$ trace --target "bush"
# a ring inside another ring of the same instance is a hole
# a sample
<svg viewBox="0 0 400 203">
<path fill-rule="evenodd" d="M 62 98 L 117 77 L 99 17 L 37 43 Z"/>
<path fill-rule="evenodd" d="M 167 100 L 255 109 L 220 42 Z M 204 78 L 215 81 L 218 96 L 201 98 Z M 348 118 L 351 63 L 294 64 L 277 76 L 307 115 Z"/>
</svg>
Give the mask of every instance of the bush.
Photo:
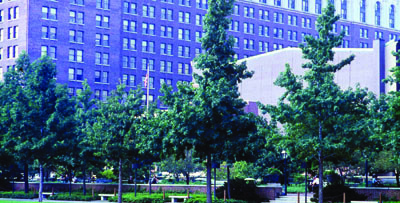
<svg viewBox="0 0 400 203">
<path fill-rule="evenodd" d="M 145 203 L 158 203 L 171 202 L 171 199 L 167 197 L 170 196 L 183 196 L 183 194 L 182 193 L 174 192 L 172 193 L 166 192 L 165 196 L 165 200 L 163 200 L 163 194 L 161 193 L 152 193 L 151 197 L 148 193 L 137 193 L 137 195 L 135 198 L 134 193 L 127 193 L 123 194 L 122 201 L 125 202 Z M 195 199 L 200 198 L 205 198 L 205 194 L 190 194 L 190 197 Z M 117 196 L 113 197 L 110 197 L 109 200 L 111 202 L 117 202 L 118 198 Z"/>
<path fill-rule="evenodd" d="M 233 179 L 230 181 L 230 185 L 231 193 L 230 191 L 231 197 L 231 198 L 236 200 L 255 201 L 259 201 L 258 195 L 256 193 L 256 186 L 254 183 L 248 182 L 243 179 Z M 227 191 L 227 181 L 226 183 L 225 181 L 224 186 L 217 188 L 216 192 L 216 196 L 220 199 L 222 199 L 224 195 L 224 190 Z"/>
<path fill-rule="evenodd" d="M 27 194 L 26 194 L 22 191 L 11 192 L 7 191 L 8 192 L 0 192 L 0 198 L 5 198 L 22 199 L 31 199 L 38 198 L 38 194 L 33 194 L 33 192 L 31 192 Z"/>
<path fill-rule="evenodd" d="M 360 194 L 359 194 L 354 190 L 347 186 L 346 186 L 341 182 L 335 182 L 337 183 L 328 184 L 328 186 L 323 189 L 324 200 L 322 201 L 327 202 L 342 202 L 343 200 L 343 193 L 347 194 L 346 195 L 346 202 L 357 201 L 355 200 L 361 201 L 366 200 L 367 196 Z M 312 202 L 318 202 L 319 195 L 317 191 L 311 199 Z"/>
<path fill-rule="evenodd" d="M 230 199 L 232 200 L 223 201 L 223 199 L 219 199 L 211 201 L 214 203 L 248 203 L 248 201 L 238 200 Z M 192 198 L 188 199 L 185 203 L 206 203 L 207 201 L 206 197 L 202 198 Z"/>
<path fill-rule="evenodd" d="M 85 197 L 82 193 L 78 192 L 73 192 L 70 197 L 69 193 L 59 193 L 52 196 L 47 197 L 47 199 L 52 200 L 63 200 L 80 201 L 87 201 L 98 200 L 101 198 L 96 194 L 94 195 L 94 199 L 91 195 L 87 194 Z"/>
</svg>

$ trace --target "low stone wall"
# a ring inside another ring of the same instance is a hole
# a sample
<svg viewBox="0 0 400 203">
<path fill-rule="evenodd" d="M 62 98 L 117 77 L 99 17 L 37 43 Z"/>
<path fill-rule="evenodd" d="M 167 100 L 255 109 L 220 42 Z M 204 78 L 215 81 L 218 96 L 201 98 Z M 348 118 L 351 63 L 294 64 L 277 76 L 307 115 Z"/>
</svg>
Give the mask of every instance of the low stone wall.
<svg viewBox="0 0 400 203">
<path fill-rule="evenodd" d="M 152 184 L 152 191 L 186 191 L 188 188 L 190 192 L 197 192 L 206 193 L 206 185 L 175 185 L 167 184 L 169 185 L 159 184 Z M 262 186 L 257 188 L 256 193 L 263 199 L 273 200 L 278 197 L 282 192 L 282 186 Z M 98 193 L 112 193 L 118 190 L 118 184 L 106 184 L 90 183 L 86 183 L 86 187 L 89 194 L 93 190 Z M 60 183 L 45 183 L 43 191 L 46 192 L 52 192 L 54 189 L 54 192 L 67 192 L 70 184 Z M 134 191 L 134 184 L 124 184 L 122 188 L 123 192 Z M 72 190 L 82 190 L 84 184 L 80 183 L 72 183 Z M 149 191 L 149 184 L 138 184 L 137 189 Z M 15 190 L 24 190 L 24 183 L 18 181 L 15 185 Z M 38 191 L 39 185 L 38 183 L 30 183 L 29 186 L 32 190 Z"/>
<path fill-rule="evenodd" d="M 366 200 L 375 200 L 379 199 L 380 194 L 390 199 L 395 198 L 398 200 L 400 200 L 400 188 L 396 188 L 380 187 L 362 187 L 364 188 L 356 187 L 351 187 L 351 189 L 354 189 L 357 193 L 366 195 L 369 198 Z"/>
</svg>

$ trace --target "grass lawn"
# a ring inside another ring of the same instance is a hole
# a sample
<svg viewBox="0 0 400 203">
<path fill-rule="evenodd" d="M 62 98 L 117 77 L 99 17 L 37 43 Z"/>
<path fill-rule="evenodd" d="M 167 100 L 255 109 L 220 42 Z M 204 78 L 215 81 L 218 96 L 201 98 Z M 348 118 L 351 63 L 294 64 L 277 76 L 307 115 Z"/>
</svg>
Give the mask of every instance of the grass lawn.
<svg viewBox="0 0 400 203">
<path fill-rule="evenodd" d="M 35 201 L 26 201 L 10 200 L 0 200 L 0 203 L 35 203 L 39 202 L 37 200 Z M 61 201 L 57 201 L 57 203 L 72 203 L 67 201 L 61 202 Z M 45 200 L 44 200 L 43 202 L 50 202 Z"/>
</svg>

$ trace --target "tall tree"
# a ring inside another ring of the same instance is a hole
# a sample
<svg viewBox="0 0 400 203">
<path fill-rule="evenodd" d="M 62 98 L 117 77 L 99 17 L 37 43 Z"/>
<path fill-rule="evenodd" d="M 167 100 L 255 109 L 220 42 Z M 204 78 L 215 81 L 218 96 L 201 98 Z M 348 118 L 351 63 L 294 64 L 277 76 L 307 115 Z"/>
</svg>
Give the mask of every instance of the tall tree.
<svg viewBox="0 0 400 203">
<path fill-rule="evenodd" d="M 17 62 L 17 69 L 9 69 L 4 75 L 4 81 L 2 84 L 0 96 L 1 107 L 0 122 L 0 133 L 3 137 L 2 149 L 11 154 L 13 154 L 14 159 L 24 166 L 24 173 L 25 193 L 29 193 L 28 172 L 28 164 L 33 161 L 30 155 L 30 151 L 28 147 L 23 144 L 29 136 L 31 128 L 29 118 L 25 117 L 25 116 L 29 109 L 28 100 L 23 88 L 23 73 L 20 69 L 24 64 L 29 63 L 27 55 L 22 55 Z"/>
<path fill-rule="evenodd" d="M 252 73 L 248 72 L 245 64 L 238 64 L 234 57 L 234 53 L 233 47 L 234 41 L 232 37 L 228 37 L 226 31 L 229 27 L 231 21 L 228 18 L 232 11 L 234 0 L 211 0 L 209 3 L 209 8 L 205 18 L 205 23 L 204 28 L 205 34 L 202 40 L 202 47 L 206 52 L 195 59 L 195 67 L 202 71 L 202 75 L 194 75 L 195 80 L 198 85 L 196 88 L 185 84 L 178 85 L 178 91 L 173 93 L 165 85 L 163 88 L 164 98 L 162 99 L 163 103 L 168 106 L 168 110 L 170 125 L 170 129 L 168 134 L 163 141 L 165 151 L 169 154 L 175 154 L 177 158 L 184 158 L 186 150 L 195 149 L 194 156 L 204 160 L 206 158 L 207 178 L 207 202 L 211 203 L 211 164 L 212 160 L 219 161 L 234 157 L 235 154 L 230 154 L 230 149 L 236 146 L 246 146 L 249 132 L 255 129 L 255 122 L 244 112 L 243 108 L 246 104 L 243 100 L 239 98 L 238 85 L 242 80 L 251 77 Z"/>
<path fill-rule="evenodd" d="M 375 120 L 377 124 L 376 134 L 375 138 L 383 140 L 384 146 L 386 150 L 392 152 L 393 163 L 398 166 L 394 169 L 396 177 L 396 182 L 399 187 L 400 185 L 400 169 L 399 164 L 400 152 L 400 137 L 398 136 L 400 133 L 400 91 L 398 91 L 400 82 L 400 66 L 398 65 L 390 69 L 391 75 L 387 78 L 384 81 L 393 86 L 396 89 L 391 91 L 386 95 L 383 95 L 379 100 L 376 106 L 377 110 L 377 117 Z M 398 51 L 392 53 L 397 60 L 395 64 L 400 64 L 400 50 L 396 50 Z"/>
<path fill-rule="evenodd" d="M 319 34 L 318 39 L 311 36 L 306 36 L 306 44 L 300 45 L 304 59 L 309 61 L 301 66 L 306 70 L 304 76 L 294 76 L 288 64 L 285 71 L 281 73 L 275 83 L 275 84 L 287 90 L 280 99 L 277 107 L 271 106 L 264 107 L 270 114 L 272 119 L 275 119 L 284 124 L 286 136 L 282 138 L 285 143 L 285 146 L 295 152 L 302 152 L 296 155 L 308 159 L 314 157 L 318 160 L 319 172 L 319 203 L 323 202 L 323 169 L 326 158 L 340 152 L 346 152 L 349 147 L 354 146 L 353 143 L 358 143 L 360 139 L 359 134 L 366 135 L 362 133 L 365 129 L 365 123 L 358 123 L 359 126 L 354 127 L 350 124 L 356 124 L 357 118 L 361 118 L 367 109 L 369 102 L 368 92 L 357 87 L 355 91 L 351 89 L 344 91 L 334 82 L 334 73 L 351 63 L 355 56 L 348 57 L 337 64 L 332 64 L 334 56 L 333 48 L 339 46 L 342 42 L 344 34 L 336 35 L 331 32 L 333 25 L 340 17 L 334 15 L 335 10 L 333 5 L 329 3 L 317 20 L 317 30 Z M 295 150 L 297 148 L 302 150 Z"/>
<path fill-rule="evenodd" d="M 101 151 L 96 153 L 96 155 L 100 155 L 108 158 L 108 161 L 113 162 L 118 162 L 113 165 L 118 165 L 119 172 L 118 195 L 118 202 L 122 203 L 122 168 L 123 162 L 133 157 L 127 155 L 132 154 L 132 150 L 136 150 L 136 131 L 137 125 L 140 125 L 140 120 L 143 115 L 144 111 L 142 104 L 142 92 L 139 87 L 138 90 L 132 90 L 128 93 L 125 92 L 125 85 L 118 85 L 117 90 L 113 92 L 111 96 L 107 98 L 107 102 L 100 104 L 97 120 L 93 125 L 94 135 L 91 139 L 93 143 L 97 143 L 101 144 Z"/>
</svg>

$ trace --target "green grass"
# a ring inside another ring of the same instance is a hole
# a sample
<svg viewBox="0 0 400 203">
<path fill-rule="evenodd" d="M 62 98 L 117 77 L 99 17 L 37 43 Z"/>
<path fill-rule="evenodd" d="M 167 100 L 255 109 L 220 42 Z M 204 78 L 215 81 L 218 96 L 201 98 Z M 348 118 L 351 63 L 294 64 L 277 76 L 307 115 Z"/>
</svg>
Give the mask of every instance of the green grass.
<svg viewBox="0 0 400 203">
<path fill-rule="evenodd" d="M 304 193 L 305 191 L 305 184 L 291 184 L 293 185 L 288 185 L 287 192 L 290 193 Z"/>
<path fill-rule="evenodd" d="M 39 201 L 21 201 L 7 200 L 0 200 L 0 203 L 36 203 Z M 70 202 L 56 202 L 59 203 L 72 203 Z M 46 200 L 43 201 L 46 202 Z"/>
</svg>

